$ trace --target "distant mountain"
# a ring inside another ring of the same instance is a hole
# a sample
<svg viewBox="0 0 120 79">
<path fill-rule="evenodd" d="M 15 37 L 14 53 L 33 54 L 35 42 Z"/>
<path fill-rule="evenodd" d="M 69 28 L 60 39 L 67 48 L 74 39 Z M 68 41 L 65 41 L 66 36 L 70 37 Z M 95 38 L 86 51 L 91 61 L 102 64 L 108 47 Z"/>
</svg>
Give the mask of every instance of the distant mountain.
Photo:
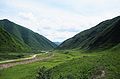
<svg viewBox="0 0 120 79">
<path fill-rule="evenodd" d="M 60 42 L 53 42 L 57 45 L 60 45 L 62 43 Z"/>
<path fill-rule="evenodd" d="M 32 49 L 33 50 L 50 50 L 56 47 L 57 45 L 52 42 L 43 36 L 38 34 L 38 33 L 33 32 L 33 31 L 21 26 L 10 21 L 6 19 L 2 20 L 0 20 L 0 27 L 1 27 L 10 34 L 22 43 L 26 45 Z"/>
<path fill-rule="evenodd" d="M 119 16 L 117 17 L 116 17 L 112 19 L 104 21 L 100 23 L 94 27 L 91 28 L 87 30 L 81 32 L 73 37 L 69 39 L 68 39 L 61 44 L 58 48 L 59 49 L 76 49 L 74 48 L 82 49 L 86 49 L 84 50 L 89 49 L 87 50 L 92 49 L 104 49 L 112 47 L 120 43 L 120 16 Z"/>
</svg>

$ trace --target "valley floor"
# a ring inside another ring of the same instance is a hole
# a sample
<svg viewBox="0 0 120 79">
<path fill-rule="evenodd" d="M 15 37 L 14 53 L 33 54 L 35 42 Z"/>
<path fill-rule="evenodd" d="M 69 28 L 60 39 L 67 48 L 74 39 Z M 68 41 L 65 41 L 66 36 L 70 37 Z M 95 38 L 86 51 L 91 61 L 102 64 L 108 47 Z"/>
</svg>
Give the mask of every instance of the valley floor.
<svg viewBox="0 0 120 79">
<path fill-rule="evenodd" d="M 120 52 L 115 50 L 113 51 L 115 52 L 111 51 L 98 52 L 92 53 L 82 53 L 79 51 L 66 50 L 64 51 L 55 51 L 50 54 L 48 53 L 40 55 L 37 55 L 37 58 L 43 58 L 43 60 L 41 60 L 25 64 L 22 64 L 14 66 L 7 68 L 1 69 L 0 72 L 0 79 L 35 79 L 39 68 L 43 67 L 44 66 L 51 71 L 52 71 L 51 76 L 52 79 L 59 79 L 60 77 L 64 79 L 97 79 L 99 78 L 104 79 L 102 78 L 109 79 L 119 79 L 120 77 Z M 52 58 L 51 56 L 52 54 Z M 45 58 L 47 59 L 44 59 Z"/>
</svg>

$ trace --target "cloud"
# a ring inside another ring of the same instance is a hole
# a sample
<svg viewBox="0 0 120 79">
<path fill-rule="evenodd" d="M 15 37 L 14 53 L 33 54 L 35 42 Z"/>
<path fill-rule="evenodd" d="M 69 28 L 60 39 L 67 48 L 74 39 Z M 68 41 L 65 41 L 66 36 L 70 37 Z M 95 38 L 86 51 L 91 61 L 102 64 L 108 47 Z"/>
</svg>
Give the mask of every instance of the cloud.
<svg viewBox="0 0 120 79">
<path fill-rule="evenodd" d="M 17 14 L 21 16 L 20 17 L 26 20 L 35 20 L 35 16 L 31 13 L 27 13 L 23 12 L 25 13 L 21 12 Z"/>
<path fill-rule="evenodd" d="M 7 18 L 11 20 L 16 23 L 26 27 L 44 36 L 53 41 L 63 41 L 67 39 L 84 30 L 94 26 L 100 22 L 107 19 L 112 18 L 120 14 L 119 8 L 119 0 L 41 0 L 37 1 L 29 0 L 2 0 L 0 1 L 4 7 L 0 7 L 0 14 L 1 14 L 0 18 Z"/>
</svg>

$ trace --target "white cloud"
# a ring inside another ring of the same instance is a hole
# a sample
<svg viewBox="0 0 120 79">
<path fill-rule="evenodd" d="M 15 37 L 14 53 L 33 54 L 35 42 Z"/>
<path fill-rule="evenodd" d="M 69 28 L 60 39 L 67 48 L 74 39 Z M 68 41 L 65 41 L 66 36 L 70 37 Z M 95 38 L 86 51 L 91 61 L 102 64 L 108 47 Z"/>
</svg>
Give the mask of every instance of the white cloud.
<svg viewBox="0 0 120 79">
<path fill-rule="evenodd" d="M 116 8 L 117 5 L 118 7 L 118 0 L 79 0 L 47 0 L 41 1 L 25 0 L 5 0 L 5 3 L 8 10 L 10 6 L 13 10 L 9 12 L 8 12 L 4 15 L 1 13 L 3 16 L 0 18 L 6 17 L 7 14 L 7 18 L 13 21 L 30 29 L 44 36 L 53 41 L 63 41 L 70 37 L 71 37 L 81 31 L 89 28 L 93 26 L 106 19 L 112 18 L 120 14 L 118 9 L 120 9 L 119 7 Z M 112 7 L 111 10 L 108 9 L 109 5 Z M 114 9 L 113 5 L 112 2 L 116 4 Z M 0 8 L 0 10 L 3 9 L 4 11 L 4 8 Z M 99 12 L 99 10 L 101 11 L 103 12 Z M 110 3 L 110 4 L 108 3 L 109 1 Z M 103 11 L 102 9 L 103 7 Z"/>
</svg>

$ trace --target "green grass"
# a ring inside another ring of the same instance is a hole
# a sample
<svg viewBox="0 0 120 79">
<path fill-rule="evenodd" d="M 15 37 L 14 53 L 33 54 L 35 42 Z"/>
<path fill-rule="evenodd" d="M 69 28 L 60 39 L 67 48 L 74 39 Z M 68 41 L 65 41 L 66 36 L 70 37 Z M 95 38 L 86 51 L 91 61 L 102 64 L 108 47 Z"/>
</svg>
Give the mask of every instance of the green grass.
<svg viewBox="0 0 120 79">
<path fill-rule="evenodd" d="M 0 52 L 0 61 L 10 60 L 15 59 L 23 58 L 30 57 L 30 55 L 34 54 L 32 53 L 28 53 L 16 52 Z"/>
<path fill-rule="evenodd" d="M 72 76 L 73 79 L 89 79 L 94 76 L 95 76 L 95 73 L 101 70 L 104 70 L 105 72 L 105 79 L 119 79 L 120 77 L 120 52 L 118 51 L 103 51 L 105 52 L 96 53 L 92 53 L 87 56 L 88 55 L 79 58 L 75 58 L 69 61 L 59 65 L 51 69 L 52 73 L 53 71 L 52 75 L 53 79 L 58 79 L 60 76 L 61 74 L 65 79 L 67 78 L 69 79 L 68 76 Z"/>
<path fill-rule="evenodd" d="M 36 62 L 29 64 L 20 65 L 5 69 L 1 70 L 0 71 L 0 79 L 35 79 L 35 77 L 39 68 L 44 66 L 50 70 L 52 71 L 52 75 L 53 79 L 58 79 L 61 74 L 64 78 L 68 78 L 66 77 L 71 76 L 75 79 L 87 79 L 93 76 L 95 72 L 99 71 L 100 70 L 104 70 L 105 72 L 105 79 L 119 79 L 120 75 L 120 54 L 119 50 L 114 49 L 114 50 L 107 51 L 94 53 L 81 53 L 81 51 L 74 51 L 70 50 L 64 51 L 54 51 L 54 57 L 50 58 L 49 60 L 45 60 L 37 62 Z M 37 57 L 47 57 L 50 55 L 48 54 L 44 54 L 39 56 Z"/>
<path fill-rule="evenodd" d="M 68 59 L 66 56 L 67 56 L 67 55 L 56 53 L 54 57 L 48 60 L 46 60 L 42 61 L 29 64 L 15 66 L 7 69 L 4 69 L 0 71 L 0 79 L 34 79 L 36 74 L 38 73 L 36 73 L 38 69 L 38 68 L 44 66 L 48 68 L 51 68 L 59 64 Z M 44 53 L 43 55 L 45 56 Z"/>
</svg>

